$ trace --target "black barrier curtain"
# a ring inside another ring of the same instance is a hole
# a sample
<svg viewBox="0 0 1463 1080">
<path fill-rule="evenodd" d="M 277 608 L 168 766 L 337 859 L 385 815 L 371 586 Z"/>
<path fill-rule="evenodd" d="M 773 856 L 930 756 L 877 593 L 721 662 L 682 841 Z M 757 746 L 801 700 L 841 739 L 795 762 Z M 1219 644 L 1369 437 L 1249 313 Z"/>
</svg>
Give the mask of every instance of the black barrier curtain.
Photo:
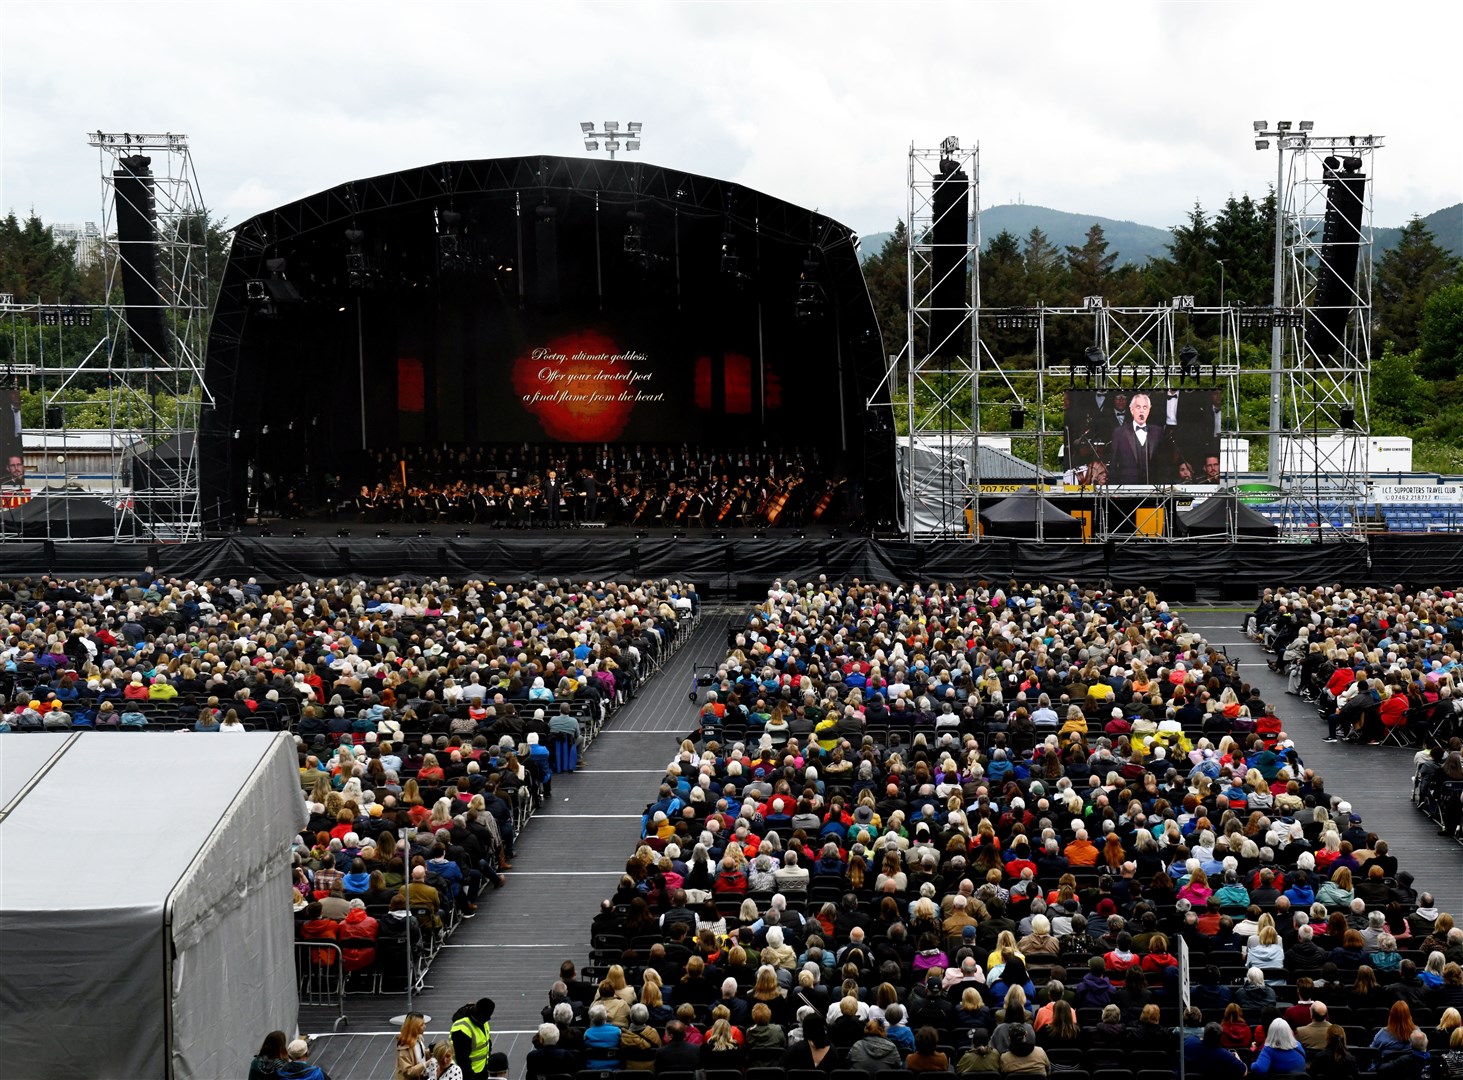
<svg viewBox="0 0 1463 1080">
<path fill-rule="evenodd" d="M 255 577 L 269 583 L 340 577 L 363 579 L 438 575 L 518 580 L 552 576 L 611 578 L 672 576 L 691 579 L 718 593 L 763 588 L 776 577 L 879 580 L 1048 582 L 1072 578 L 1085 585 L 1108 580 L 1116 587 L 1147 587 L 1181 593 L 1195 588 L 1218 589 L 1236 600 L 1269 585 L 1315 586 L 1324 584 L 1434 586 L 1463 578 L 1463 538 L 1374 538 L 1370 543 L 1300 544 L 1041 544 L 1016 540 L 933 545 L 863 539 L 643 539 L 528 536 L 507 538 L 424 538 L 356 539 L 235 537 L 193 544 L 156 546 L 101 543 L 16 542 L 0 545 L 7 577 L 52 573 L 64 577 L 143 574 L 148 566 L 161 575 L 191 580 Z"/>
</svg>

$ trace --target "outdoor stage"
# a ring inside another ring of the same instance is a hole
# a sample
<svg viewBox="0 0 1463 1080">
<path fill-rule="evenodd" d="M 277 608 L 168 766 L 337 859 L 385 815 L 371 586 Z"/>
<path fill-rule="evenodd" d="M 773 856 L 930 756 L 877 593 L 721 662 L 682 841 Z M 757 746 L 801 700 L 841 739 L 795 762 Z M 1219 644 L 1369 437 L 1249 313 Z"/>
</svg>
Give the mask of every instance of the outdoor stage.
<svg viewBox="0 0 1463 1080">
<path fill-rule="evenodd" d="M 657 530 L 638 538 L 633 530 L 471 531 L 459 539 L 451 528 L 428 529 L 430 536 L 416 536 L 417 527 L 398 526 L 394 535 L 376 538 L 377 527 L 313 522 L 306 536 L 288 535 L 304 524 L 276 523 L 265 537 L 255 528 L 224 538 L 172 545 L 23 541 L 0 544 L 0 557 L 11 577 L 52 573 L 64 576 L 159 574 L 187 579 L 255 577 L 266 583 L 347 576 L 361 579 L 438 576 L 516 581 L 547 577 L 619 579 L 670 576 L 694 581 L 706 594 L 760 596 L 775 577 L 804 579 L 825 573 L 830 580 L 1057 581 L 1072 578 L 1086 585 L 1109 580 L 1115 587 L 1151 587 L 1169 598 L 1186 599 L 1194 593 L 1246 600 L 1268 585 L 1304 586 L 1335 583 L 1418 586 L 1463 579 L 1463 538 L 1436 536 L 1374 536 L 1357 541 L 1314 543 L 1196 541 L 1169 543 L 1041 543 L 1007 539 L 921 543 L 809 533 L 802 540 L 783 530 L 757 536 L 730 532 L 724 540 L 702 532 L 679 537 Z M 352 536 L 336 537 L 337 528 L 350 528 Z"/>
</svg>

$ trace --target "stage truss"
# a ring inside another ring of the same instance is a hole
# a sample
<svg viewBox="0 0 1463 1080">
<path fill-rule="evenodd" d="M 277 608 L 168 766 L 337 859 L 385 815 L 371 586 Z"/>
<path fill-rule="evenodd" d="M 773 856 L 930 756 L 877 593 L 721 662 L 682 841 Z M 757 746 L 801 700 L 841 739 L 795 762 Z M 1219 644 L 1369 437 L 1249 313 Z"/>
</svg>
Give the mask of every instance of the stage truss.
<svg viewBox="0 0 1463 1080">
<path fill-rule="evenodd" d="M 958 139 L 950 137 L 937 149 L 910 148 L 908 162 L 907 336 L 903 352 L 906 430 L 900 435 L 898 470 L 907 536 L 959 536 L 966 528 L 962 506 L 968 477 L 975 475 L 978 420 L 973 393 L 978 366 L 971 360 L 970 335 L 979 301 L 979 146 L 961 150 Z M 955 167 L 966 179 L 944 212 L 963 215 L 969 226 L 960 230 L 958 239 L 936 243 L 936 186 L 955 183 L 941 177 Z M 962 264 L 968 275 L 969 286 L 953 304 L 938 305 L 936 293 Z M 921 455 L 935 467 L 922 468 Z M 958 465 L 963 461 L 968 475 Z"/>
<path fill-rule="evenodd" d="M 1087 499 L 1085 537 L 1098 542 L 1180 538 L 1175 513 L 1212 494 L 1207 486 L 1081 487 L 1063 483 L 1062 392 L 1068 389 L 1119 391 L 1213 388 L 1221 392 L 1226 473 L 1247 471 L 1247 462 L 1227 459 L 1251 445 L 1271 441 L 1286 458 L 1281 484 L 1256 498 L 1280 506 L 1279 527 L 1286 538 L 1321 538 L 1359 523 L 1366 498 L 1373 213 L 1372 156 L 1383 143 L 1378 136 L 1329 138 L 1296 133 L 1281 140 L 1285 181 L 1281 202 L 1283 299 L 1280 307 L 1207 306 L 1186 295 L 1154 307 L 1113 307 L 1102 296 L 1086 297 L 1081 307 L 988 308 L 979 304 L 979 150 L 961 152 L 952 138 L 938 150 L 910 149 L 909 161 L 908 335 L 903 350 L 890 366 L 891 385 L 904 365 L 899 475 L 905 532 L 914 539 L 976 537 L 981 509 L 1027 487 Z M 935 306 L 934 188 L 942 163 L 954 160 L 968 175 L 972 227 L 963 251 L 971 277 L 967 314 L 972 331 L 968 345 L 955 351 L 930 338 Z M 1325 313 L 1317 283 L 1329 268 L 1322 238 L 1328 203 L 1326 158 L 1360 158 L 1365 183 L 1357 271 L 1339 306 L 1346 319 L 1343 337 L 1319 346 L 1313 322 Z M 1240 418 L 1241 387 L 1263 394 L 1278 382 L 1282 401 L 1276 427 L 1246 427 Z M 1241 347 L 1242 332 L 1262 327 L 1278 331 L 1282 353 L 1275 357 Z M 1099 349 L 1104 363 L 1095 369 L 1081 360 L 1089 344 Z M 1239 523 L 1231 512 L 1229 533 L 1203 539 L 1237 540 Z M 1187 344 L 1201 350 L 1185 367 L 1179 351 Z M 990 477 L 991 460 L 1008 475 Z M 1035 539 L 1047 539 L 1038 514 Z M 983 455 L 982 444 L 1008 452 Z"/>
<path fill-rule="evenodd" d="M 71 305 L 0 298 L 0 315 L 11 323 L 17 345 L 7 377 L 40 394 L 45 421 L 59 413 L 59 426 L 46 421 L 40 433 L 43 484 L 17 494 L 45 500 L 45 537 L 56 540 L 97 538 L 73 523 L 71 509 L 76 500 L 100 498 L 113 509 L 113 540 L 179 543 L 203 538 L 196 436 L 201 410 L 213 404 L 202 374 L 209 312 L 206 219 L 186 135 L 94 132 L 86 136 L 99 153 L 103 220 L 100 254 L 107 304 Z M 117 237 L 117 169 L 139 154 L 150 159 L 152 208 L 141 208 L 144 218 L 155 217 L 156 284 L 133 304 L 124 303 L 122 274 L 132 267 Z M 100 434 L 106 465 L 100 465 L 93 445 L 91 476 L 78 480 L 66 463 L 68 449 Z M 83 408 L 94 408 L 98 394 L 105 403 L 106 429 L 74 422 Z M 150 344 L 137 329 L 148 312 L 161 313 L 162 338 Z M 65 344 L 71 335 L 83 335 L 85 347 Z"/>
<path fill-rule="evenodd" d="M 1280 137 L 1284 183 L 1280 198 L 1284 303 L 1291 317 L 1281 318 L 1284 340 L 1281 428 L 1291 449 L 1282 459 L 1283 531 L 1292 536 L 1325 535 L 1338 526 L 1344 531 L 1362 520 L 1368 495 L 1369 400 L 1374 219 L 1375 152 L 1383 146 L 1383 136 L 1322 136 L 1301 132 Z M 1328 175 L 1335 176 L 1335 162 L 1353 159 L 1364 178 L 1359 232 L 1329 247 L 1323 243 L 1329 196 Z M 1322 277 L 1332 271 L 1336 255 L 1351 245 L 1357 247 L 1354 276 L 1341 267 L 1341 302 L 1328 305 L 1319 288 Z M 1344 320 L 1344 332 L 1335 340 L 1316 324 L 1327 313 Z"/>
</svg>

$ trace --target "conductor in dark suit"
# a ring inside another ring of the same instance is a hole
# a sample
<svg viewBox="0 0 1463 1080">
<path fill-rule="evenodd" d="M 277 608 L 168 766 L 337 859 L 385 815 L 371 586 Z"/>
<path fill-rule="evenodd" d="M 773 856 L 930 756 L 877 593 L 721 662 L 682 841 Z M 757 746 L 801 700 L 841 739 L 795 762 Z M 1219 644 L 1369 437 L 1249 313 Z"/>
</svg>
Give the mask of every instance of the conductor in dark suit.
<svg viewBox="0 0 1463 1080">
<path fill-rule="evenodd" d="M 562 482 L 558 479 L 556 471 L 549 470 L 543 488 L 543 495 L 549 523 L 551 528 L 558 528 L 560 524 L 561 509 L 564 497 L 564 488 Z"/>
<path fill-rule="evenodd" d="M 1152 406 L 1149 394 L 1139 390 L 1128 403 L 1129 421 L 1114 428 L 1110 445 L 1109 479 L 1112 484 L 1146 485 L 1167 482 L 1171 455 L 1167 440 L 1167 430 L 1161 422 L 1150 422 Z"/>
</svg>

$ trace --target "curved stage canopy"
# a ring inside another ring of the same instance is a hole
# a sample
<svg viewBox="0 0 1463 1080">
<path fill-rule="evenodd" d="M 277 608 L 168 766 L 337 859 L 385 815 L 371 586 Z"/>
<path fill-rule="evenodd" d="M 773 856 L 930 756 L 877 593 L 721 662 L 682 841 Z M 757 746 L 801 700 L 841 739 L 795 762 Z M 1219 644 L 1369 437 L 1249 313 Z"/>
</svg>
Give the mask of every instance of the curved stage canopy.
<svg viewBox="0 0 1463 1080">
<path fill-rule="evenodd" d="M 345 184 L 256 216 L 238 226 L 211 327 L 205 377 L 217 404 L 205 414 L 200 445 L 205 507 L 212 523 L 242 517 L 251 484 L 305 485 L 324 494 L 327 475 L 343 486 L 390 462 L 393 447 L 555 442 L 817 447 L 822 463 L 861 483 L 869 517 L 888 516 L 893 490 L 893 419 L 889 406 L 866 408 L 884 372 L 886 352 L 861 272 L 853 231 L 820 214 L 723 180 L 637 163 L 538 156 L 442 163 Z"/>
</svg>

